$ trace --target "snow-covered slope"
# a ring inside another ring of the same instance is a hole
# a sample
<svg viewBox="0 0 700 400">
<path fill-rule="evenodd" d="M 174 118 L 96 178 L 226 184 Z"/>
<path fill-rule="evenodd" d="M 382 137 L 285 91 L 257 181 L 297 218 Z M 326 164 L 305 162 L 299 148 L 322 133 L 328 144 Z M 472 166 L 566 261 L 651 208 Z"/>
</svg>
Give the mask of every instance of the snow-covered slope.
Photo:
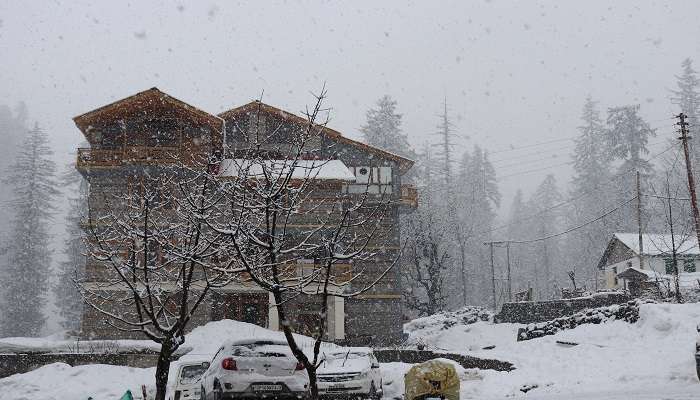
<svg viewBox="0 0 700 400">
<path fill-rule="evenodd" d="M 94 365 L 73 367 L 62 363 L 54 363 L 24 374 L 18 374 L 0 380 L 0 399 L 23 400 L 86 399 L 91 396 L 95 400 L 116 400 L 129 388 L 135 395 L 141 393 L 141 385 L 146 384 L 150 391 L 154 386 L 154 368 L 145 369 L 104 365 Z M 209 323 L 195 329 L 186 336 L 185 346 L 193 349 L 180 360 L 195 360 L 210 359 L 225 339 L 270 338 L 285 339 L 281 333 L 243 322 L 228 320 L 224 320 Z M 38 339 L 16 338 L 6 340 L 8 344 L 36 349 L 43 348 L 59 348 L 71 343 L 73 348 L 75 343 L 64 339 L 62 334 Z M 312 350 L 312 339 L 301 335 L 294 335 L 302 347 L 309 354 Z M 120 341 L 135 347 L 152 347 L 152 342 L 144 341 Z M 171 364 L 171 378 L 173 378 L 178 362 Z M 323 346 L 322 351 L 328 347 Z M 329 345 L 336 349 L 337 346 Z"/>
<path fill-rule="evenodd" d="M 521 342 L 516 341 L 517 324 L 494 324 L 483 322 L 467 325 L 458 325 L 436 332 L 428 328 L 410 332 L 410 341 L 426 343 L 431 348 L 466 353 L 477 356 L 500 359 L 514 363 L 517 369 L 511 372 L 478 371 L 481 380 L 463 381 L 462 398 L 537 397 L 541 395 L 562 395 L 569 396 L 593 393 L 620 391 L 658 393 L 668 390 L 686 392 L 700 397 L 700 385 L 695 375 L 694 350 L 696 334 L 695 327 L 700 321 L 700 304 L 646 304 L 641 306 L 639 321 L 634 324 L 618 321 L 597 325 L 585 325 L 547 337 Z M 571 347 L 560 345 L 556 341 L 577 342 L 581 345 Z M 526 394 L 519 390 L 524 387 L 538 385 Z M 482 349 L 492 345 L 497 346 L 491 350 Z"/>
<path fill-rule="evenodd" d="M 700 320 L 700 304 L 645 304 L 640 307 L 640 320 L 634 324 L 618 321 L 595 325 L 586 325 L 545 337 L 521 342 L 515 341 L 519 324 L 495 324 L 483 321 L 467 324 L 445 324 L 442 318 L 435 319 L 437 326 L 426 320 L 411 325 L 409 341 L 426 343 L 427 347 L 513 362 L 518 369 L 511 372 L 458 369 L 462 380 L 462 399 L 496 399 L 509 398 L 554 399 L 572 398 L 579 399 L 687 399 L 700 398 L 700 384 L 695 376 L 694 349 L 696 335 L 695 326 Z M 52 364 L 28 373 L 0 379 L 0 398 L 44 400 L 61 398 L 107 400 L 118 398 L 127 388 L 139 393 L 141 384 L 152 386 L 154 370 L 99 365 L 72 367 L 62 364 Z M 234 321 L 218 321 L 196 329 L 187 337 L 186 344 L 194 349 L 185 357 L 195 359 L 205 357 L 215 351 L 224 339 L 279 337 L 279 333 L 252 325 Z M 403 375 L 411 365 L 402 363 L 382 364 L 385 386 L 385 399 L 392 399 L 403 395 Z M 557 341 L 581 343 L 576 346 L 562 346 Z M 299 336 L 300 341 L 309 348 L 310 339 Z M 536 387 L 524 394 L 520 388 Z M 490 350 L 483 349 L 489 346 L 496 346 Z"/>
</svg>

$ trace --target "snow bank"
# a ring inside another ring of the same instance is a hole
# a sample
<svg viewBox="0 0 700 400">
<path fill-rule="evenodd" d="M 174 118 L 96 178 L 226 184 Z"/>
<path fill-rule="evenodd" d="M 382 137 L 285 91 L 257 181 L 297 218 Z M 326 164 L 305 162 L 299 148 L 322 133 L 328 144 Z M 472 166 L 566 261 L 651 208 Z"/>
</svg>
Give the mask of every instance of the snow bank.
<svg viewBox="0 0 700 400">
<path fill-rule="evenodd" d="M 640 308 L 638 321 L 634 324 L 618 321 L 595 325 L 588 324 L 541 338 L 518 342 L 515 335 L 522 324 L 495 324 L 483 321 L 467 324 L 458 324 L 442 329 L 428 323 L 409 332 L 409 340 L 421 341 L 434 348 L 481 357 L 498 359 L 514 363 L 517 369 L 509 373 L 489 370 L 465 370 L 457 366 L 461 379 L 461 399 L 546 398 L 606 398 L 623 399 L 628 398 L 651 399 L 667 398 L 666 393 L 673 393 L 673 399 L 700 398 L 700 385 L 695 377 L 694 348 L 696 336 L 695 326 L 700 320 L 700 304 L 642 304 Z M 127 389 L 140 393 L 140 384 L 152 385 L 154 370 L 98 365 L 71 367 L 64 364 L 51 364 L 31 372 L 0 379 L 0 398 L 43 400 L 62 398 L 79 399 L 114 400 Z M 187 336 L 186 345 L 194 347 L 188 356 L 192 359 L 210 354 L 226 339 L 278 337 L 279 333 L 252 325 L 234 321 L 218 321 L 196 329 Z M 385 387 L 385 399 L 401 398 L 404 390 L 403 375 L 412 365 L 403 363 L 386 363 L 381 366 Z M 311 339 L 297 336 L 308 351 Z M 561 346 L 557 341 L 580 343 L 576 346 Z"/>
<path fill-rule="evenodd" d="M 409 334 L 407 344 L 419 344 L 431 348 L 431 341 L 425 342 L 423 338 L 428 338 L 436 336 L 453 327 L 470 325 L 480 321 L 493 321 L 493 313 L 486 309 L 479 307 L 465 307 L 454 311 L 442 312 L 429 316 L 416 319 L 409 322 L 404 325 L 404 331 Z M 432 348 L 439 349 L 437 346 Z"/>
<path fill-rule="evenodd" d="M 135 395 L 141 393 L 141 384 L 153 381 L 155 368 L 144 369 L 105 365 L 93 365 L 73 367 L 62 363 L 55 363 L 47 365 L 25 374 L 19 374 L 0 380 L 0 398 L 16 400 L 43 400 L 70 399 L 83 400 L 91 396 L 96 400 L 112 400 L 119 399 L 129 388 Z"/>
<path fill-rule="evenodd" d="M 149 391 L 154 391 L 154 368 L 135 368 L 119 366 L 101 365 L 72 366 L 62 363 L 54 363 L 23 374 L 14 375 L 0 380 L 0 399 L 13 399 L 52 400 L 62 398 L 83 400 L 91 396 L 95 400 L 117 400 L 128 388 L 140 399 L 141 385 L 146 384 Z M 223 320 L 209 323 L 196 328 L 186 336 L 185 347 L 192 348 L 189 352 L 171 365 L 169 378 L 172 382 L 180 361 L 199 361 L 210 360 L 223 342 L 228 339 L 238 340 L 245 339 L 285 339 L 281 332 L 272 331 L 252 324 L 230 320 Z M 5 338 L 0 345 L 21 347 L 35 350 L 42 349 L 60 349 L 66 347 L 74 348 L 76 339 L 68 339 L 61 335 L 55 335 L 44 338 Z M 158 349 L 158 345 L 148 341 L 134 341 L 121 340 L 112 342 L 118 343 L 121 348 L 125 347 Z M 295 334 L 295 338 L 306 353 L 311 355 L 313 348 L 313 340 L 305 336 Z M 330 344 L 322 346 L 321 351 L 338 350 L 339 346 Z"/>
<path fill-rule="evenodd" d="M 536 398 L 541 395 L 560 396 L 565 399 L 591 392 L 590 399 L 603 392 L 656 393 L 658 399 L 666 391 L 688 393 L 700 398 L 700 386 L 695 375 L 694 348 L 696 335 L 695 326 L 700 320 L 700 304 L 642 304 L 639 319 L 634 325 L 620 320 L 597 325 L 588 324 L 538 339 L 518 342 L 516 336 L 518 329 L 526 326 L 519 324 L 496 324 L 481 322 L 466 326 L 456 326 L 433 335 L 419 337 L 420 332 L 412 332 L 413 340 L 421 340 L 436 348 L 513 362 L 517 369 L 511 372 L 477 371 L 482 380 L 462 381 L 462 398 L 486 398 L 521 397 Z M 562 346 L 556 341 L 575 342 L 577 346 Z M 521 389 L 538 386 L 524 394 Z M 491 351 L 483 348 L 495 344 Z"/>
</svg>

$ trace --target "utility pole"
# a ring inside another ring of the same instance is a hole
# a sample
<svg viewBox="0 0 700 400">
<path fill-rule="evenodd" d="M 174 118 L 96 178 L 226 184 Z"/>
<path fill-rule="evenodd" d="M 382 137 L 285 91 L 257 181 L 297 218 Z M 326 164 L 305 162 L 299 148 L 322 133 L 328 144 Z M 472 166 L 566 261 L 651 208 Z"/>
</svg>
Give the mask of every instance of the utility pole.
<svg viewBox="0 0 700 400">
<path fill-rule="evenodd" d="M 640 269 L 644 269 L 643 255 L 644 253 L 643 243 L 642 224 L 642 207 L 641 202 L 642 196 L 641 192 L 640 175 L 639 171 L 636 171 L 636 181 L 637 203 L 637 212 L 638 234 L 639 257 L 640 265 Z"/>
<path fill-rule="evenodd" d="M 506 253 L 507 275 L 507 287 L 508 301 L 512 303 L 512 292 L 511 275 L 510 254 L 510 243 L 508 240 L 506 243 Z"/>
<path fill-rule="evenodd" d="M 495 313 L 497 310 L 497 304 L 496 289 L 495 278 L 494 255 L 494 242 L 489 242 L 490 252 L 491 277 L 492 287 L 492 291 L 494 311 Z"/>
<path fill-rule="evenodd" d="M 687 116 L 681 112 L 677 117 L 681 121 L 677 124 L 680 126 L 681 134 L 680 140 L 682 141 L 685 158 L 687 174 L 688 186 L 691 197 L 691 204 L 693 215 L 695 230 L 699 246 L 700 244 L 700 217 L 698 211 L 696 192 L 689 151 L 688 140 L 691 139 L 688 135 L 688 124 L 685 120 Z"/>
</svg>

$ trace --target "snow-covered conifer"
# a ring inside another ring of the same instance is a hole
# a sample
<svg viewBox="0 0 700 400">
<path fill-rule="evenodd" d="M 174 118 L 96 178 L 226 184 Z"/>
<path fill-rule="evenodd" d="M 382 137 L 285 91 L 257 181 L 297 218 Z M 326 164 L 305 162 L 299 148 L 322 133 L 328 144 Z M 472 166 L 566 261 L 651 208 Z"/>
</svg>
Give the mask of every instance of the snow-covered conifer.
<svg viewBox="0 0 700 400">
<path fill-rule="evenodd" d="M 53 152 L 49 146 L 47 134 L 36 125 L 27 135 L 17 155 L 15 163 L 9 167 L 7 182 L 13 188 L 13 197 L 9 204 L 13 213 L 11 225 L 12 233 L 8 243 L 8 253 L 7 262 L 2 268 L 3 289 L 1 299 L 0 327 L 3 336 L 37 336 L 45 323 L 44 308 L 48 286 L 51 259 L 49 225 L 55 209 L 54 201 L 59 193 L 55 179 L 56 167 L 51 158 Z"/>
</svg>

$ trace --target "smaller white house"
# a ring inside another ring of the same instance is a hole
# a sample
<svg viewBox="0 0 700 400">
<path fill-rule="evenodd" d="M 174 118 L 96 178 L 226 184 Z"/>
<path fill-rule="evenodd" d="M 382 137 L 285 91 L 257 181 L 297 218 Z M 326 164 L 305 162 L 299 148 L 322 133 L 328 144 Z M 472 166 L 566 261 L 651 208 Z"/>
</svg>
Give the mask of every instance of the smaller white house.
<svg viewBox="0 0 700 400">
<path fill-rule="evenodd" d="M 639 234 L 635 233 L 615 233 L 609 242 L 598 264 L 598 272 L 599 288 L 612 289 L 634 289 L 628 286 L 632 280 L 638 281 L 642 280 L 666 283 L 674 272 L 673 265 L 673 249 L 675 248 L 677 263 L 679 270 L 679 280 L 683 286 L 698 286 L 697 280 L 700 276 L 696 271 L 700 271 L 700 250 L 695 235 L 677 235 L 672 238 L 670 234 L 642 234 L 642 241 L 643 251 L 640 252 Z"/>
</svg>

